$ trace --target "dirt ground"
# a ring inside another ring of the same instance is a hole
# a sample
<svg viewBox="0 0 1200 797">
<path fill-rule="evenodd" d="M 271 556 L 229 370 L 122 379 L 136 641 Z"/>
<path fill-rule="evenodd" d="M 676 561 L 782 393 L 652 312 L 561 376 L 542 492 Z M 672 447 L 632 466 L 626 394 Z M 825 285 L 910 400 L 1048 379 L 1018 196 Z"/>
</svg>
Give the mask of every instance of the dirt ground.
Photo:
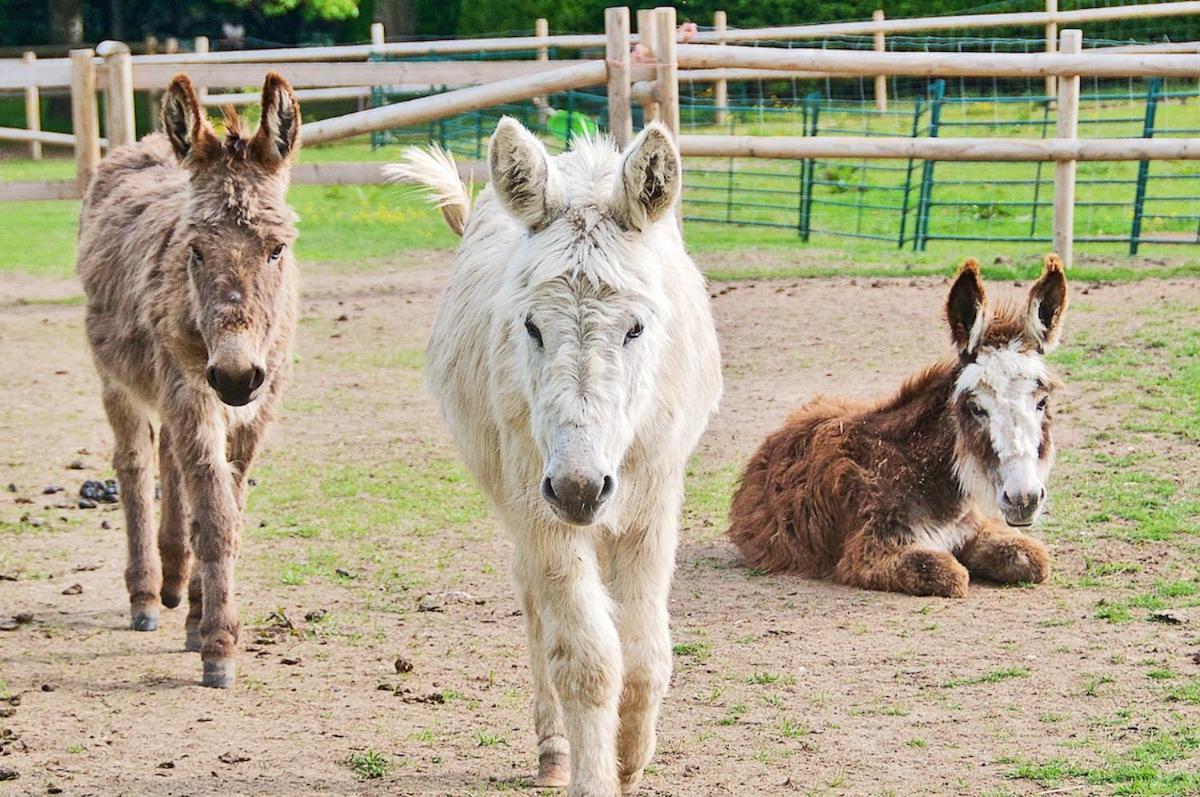
<svg viewBox="0 0 1200 797">
<path fill-rule="evenodd" d="M 131 633 L 122 576 L 124 545 L 119 508 L 76 509 L 81 481 L 110 474 L 111 444 L 71 282 L 0 276 L 0 491 L 0 554 L 0 618 L 30 612 L 33 620 L 0 635 L 0 765 L 17 773 L 0 794 L 68 795 L 331 794 L 464 795 L 529 789 L 535 757 L 523 626 L 505 576 L 509 546 L 461 475 L 446 429 L 419 383 L 419 359 L 449 256 L 418 256 L 368 273 L 306 273 L 298 363 L 284 413 L 272 433 L 251 501 L 238 583 L 243 635 L 238 687 L 227 692 L 201 689 L 199 656 L 182 651 L 184 611 L 165 611 L 157 634 Z M 1200 701 L 1168 699 L 1147 667 L 1169 668 L 1175 685 L 1200 676 L 1200 616 L 1180 612 L 1179 623 L 1111 623 L 1097 615 L 1098 602 L 1195 569 L 1194 544 L 1140 545 L 1081 526 L 1056 528 L 1054 503 L 1048 521 L 1055 573 L 1051 583 L 1027 589 L 974 584 L 966 600 L 919 599 L 749 573 L 721 535 L 729 485 L 742 461 L 791 408 L 820 391 L 875 396 L 948 347 L 940 315 L 944 280 L 730 282 L 711 286 L 725 361 L 726 397 L 697 454 L 672 600 L 676 674 L 661 718 L 658 751 L 642 792 L 651 795 L 983 795 L 1050 793 L 1044 782 L 1012 777 L 1020 763 L 1068 759 L 1080 766 L 1109 762 L 1171 727 L 1200 725 Z M 1161 448 L 1184 492 L 1200 487 L 1200 450 L 1179 441 L 1121 437 L 1121 405 L 1103 401 L 1104 385 L 1068 381 L 1058 402 L 1058 442 L 1064 453 L 1104 440 L 1117 452 L 1146 444 Z M 1147 281 L 1125 285 L 1074 286 L 1067 334 L 1120 334 L 1158 303 L 1200 304 L 1200 281 Z M 1120 560 L 1138 565 L 1099 586 L 1082 584 L 1093 563 Z M 1083 490 L 1068 459 L 1051 480 L 1051 496 Z M 390 764 L 377 779 L 349 762 L 369 750 Z M 1070 779 L 1063 794 L 1108 794 L 1110 786 Z M 1162 766 L 1175 772 L 1198 768 L 1194 751 Z M 397 673 L 398 656 L 412 663 L 412 672 Z M 447 527 L 430 528 L 429 511 Z"/>
</svg>

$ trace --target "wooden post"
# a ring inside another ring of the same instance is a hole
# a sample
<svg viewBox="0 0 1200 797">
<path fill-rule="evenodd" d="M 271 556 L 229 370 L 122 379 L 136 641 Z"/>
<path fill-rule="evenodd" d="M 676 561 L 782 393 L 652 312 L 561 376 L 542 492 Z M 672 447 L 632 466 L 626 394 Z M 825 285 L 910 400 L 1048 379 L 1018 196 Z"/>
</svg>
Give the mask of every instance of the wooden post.
<svg viewBox="0 0 1200 797">
<path fill-rule="evenodd" d="M 549 111 L 548 101 L 546 97 L 534 97 L 533 102 L 538 111 L 538 121 L 539 125 L 545 126 Z M 544 39 L 549 36 L 549 27 L 547 18 L 537 18 L 535 22 L 534 31 L 535 38 Z M 536 51 L 535 61 L 544 62 L 549 61 L 549 49 L 544 46 L 539 46 Z"/>
<path fill-rule="evenodd" d="M 876 111 L 886 112 L 888 107 L 887 86 L 887 75 L 875 75 L 874 87 Z M 874 50 L 878 53 L 886 53 L 886 37 L 884 31 L 880 30 L 874 33 Z M 873 12 L 873 21 L 882 24 L 885 20 L 885 13 L 883 9 L 878 9 Z"/>
<path fill-rule="evenodd" d="M 619 148 L 624 149 L 632 139 L 631 86 L 630 16 L 628 7 L 612 7 L 605 10 L 606 56 L 608 75 L 607 88 L 608 110 L 608 128 Z"/>
<path fill-rule="evenodd" d="M 136 143 L 136 136 L 131 54 L 129 48 L 124 42 L 106 41 L 97 46 L 97 52 L 103 59 L 107 75 L 106 106 L 106 132 L 110 152 L 117 147 Z"/>
<path fill-rule="evenodd" d="M 639 37 L 639 44 L 643 49 L 643 54 L 649 57 L 653 63 L 657 44 L 655 13 L 653 9 L 638 9 L 637 14 L 637 25 Z M 639 101 L 643 108 L 643 118 L 645 124 L 659 117 L 659 106 L 657 100 L 653 97 Z"/>
<path fill-rule="evenodd" d="M 100 160 L 99 127 L 96 94 L 96 76 L 93 61 L 94 51 L 90 49 L 70 50 L 71 103 L 73 132 L 75 137 L 74 149 L 76 162 L 77 184 L 81 196 L 85 191 Z"/>
<path fill-rule="evenodd" d="M 680 111 L 678 77 L 676 11 L 674 7 L 658 7 L 655 11 L 656 40 L 655 49 L 657 69 L 656 68 L 659 109 L 658 119 L 666 126 L 677 144 L 680 131 Z M 682 227 L 682 193 L 676 203 L 675 213 L 678 224 Z"/>
<path fill-rule="evenodd" d="M 193 49 L 195 53 L 199 55 L 210 53 L 210 45 L 208 37 L 204 36 L 196 36 L 194 39 Z M 202 103 L 207 98 L 208 94 L 207 88 L 200 86 L 195 86 L 199 97 Z"/>
<path fill-rule="evenodd" d="M 715 121 L 716 125 L 724 125 L 726 121 L 727 97 L 727 81 L 723 78 L 716 81 L 714 85 Z M 725 11 L 719 10 L 714 12 L 714 32 L 718 34 L 718 46 L 725 46 L 724 38 L 727 28 L 727 15 Z"/>
<path fill-rule="evenodd" d="M 1056 21 L 1046 22 L 1045 31 L 1045 52 L 1050 54 L 1057 52 L 1058 36 L 1058 26 Z M 1057 93 L 1057 82 L 1055 76 L 1046 76 L 1045 81 L 1045 93 L 1048 98 L 1054 98 Z M 1058 0 L 1045 0 L 1045 9 L 1048 14 L 1057 14 L 1058 8 Z"/>
<path fill-rule="evenodd" d="M 370 32 L 371 44 L 376 47 L 382 46 L 386 43 L 386 39 L 384 26 L 382 22 L 373 22 L 370 27 Z"/>
<path fill-rule="evenodd" d="M 36 82 L 31 79 L 24 91 L 25 97 L 25 106 L 26 128 L 31 131 L 37 132 L 41 130 L 40 107 L 40 93 Z M 30 157 L 34 160 L 40 160 L 42 156 L 42 146 L 40 142 L 34 140 L 30 145 Z M 28 51 L 22 55 L 22 62 L 32 69 L 36 61 L 36 52 Z"/>
<path fill-rule="evenodd" d="M 1077 162 L 1073 160 L 1057 161 L 1055 166 L 1054 219 L 1054 249 L 1061 257 L 1065 266 L 1070 269 L 1073 257 L 1074 209 Z M 1056 134 L 1058 139 L 1078 139 L 1080 76 L 1064 76 L 1059 77 Z M 1082 48 L 1082 32 L 1076 28 L 1062 31 L 1060 50 L 1067 54 L 1078 54 Z"/>
</svg>

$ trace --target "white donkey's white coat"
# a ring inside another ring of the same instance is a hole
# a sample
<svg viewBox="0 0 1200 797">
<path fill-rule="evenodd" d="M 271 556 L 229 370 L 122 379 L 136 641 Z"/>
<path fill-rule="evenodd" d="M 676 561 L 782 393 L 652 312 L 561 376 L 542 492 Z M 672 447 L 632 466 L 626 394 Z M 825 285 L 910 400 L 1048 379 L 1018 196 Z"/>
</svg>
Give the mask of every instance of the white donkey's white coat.
<svg viewBox="0 0 1200 797">
<path fill-rule="evenodd" d="M 412 157 L 391 172 L 433 187 L 452 225 L 460 212 L 467 217 L 464 236 L 430 336 L 425 374 L 467 464 L 486 491 L 514 542 L 512 575 L 528 626 L 541 785 L 570 784 L 569 794 L 610 796 L 635 790 L 654 747 L 656 718 L 672 670 L 667 608 L 686 462 L 717 405 L 722 384 L 718 346 L 704 278 L 686 253 L 673 213 L 682 178 L 678 154 L 665 128 L 649 126 L 622 155 L 606 139 L 578 139 L 569 152 L 550 158 L 532 135 L 512 119 L 501 120 L 488 153 L 492 179 L 468 214 L 466 191 L 448 199 L 449 159 Z M 593 518 L 563 520 L 539 488 L 564 466 L 610 476 L 617 487 Z"/>
</svg>

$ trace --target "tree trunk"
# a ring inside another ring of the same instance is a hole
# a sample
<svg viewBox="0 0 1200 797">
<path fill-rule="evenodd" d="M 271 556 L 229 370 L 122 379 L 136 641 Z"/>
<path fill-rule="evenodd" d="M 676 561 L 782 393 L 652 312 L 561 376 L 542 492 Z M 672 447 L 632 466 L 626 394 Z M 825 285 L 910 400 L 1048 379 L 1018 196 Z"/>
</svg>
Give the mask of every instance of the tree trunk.
<svg viewBox="0 0 1200 797">
<path fill-rule="evenodd" d="M 58 44 L 77 45 L 83 42 L 84 34 L 81 0 L 48 0 L 48 15 L 49 29 L 52 43 Z"/>
<path fill-rule="evenodd" d="M 374 7 L 374 21 L 383 23 L 386 36 L 413 36 L 416 32 L 416 25 L 414 0 L 375 0 Z"/>
</svg>

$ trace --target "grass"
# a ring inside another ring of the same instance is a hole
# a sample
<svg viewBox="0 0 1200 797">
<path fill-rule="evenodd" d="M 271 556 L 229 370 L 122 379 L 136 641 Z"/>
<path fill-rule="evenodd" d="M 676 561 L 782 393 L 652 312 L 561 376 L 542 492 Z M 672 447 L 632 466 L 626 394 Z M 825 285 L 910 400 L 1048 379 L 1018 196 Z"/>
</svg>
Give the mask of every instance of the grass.
<svg viewBox="0 0 1200 797">
<path fill-rule="evenodd" d="M 1076 781 L 1095 787 L 1105 787 L 1108 793 L 1116 795 L 1160 795 L 1164 797 L 1182 797 L 1196 794 L 1200 787 L 1200 772 L 1193 767 L 1176 767 L 1179 762 L 1190 760 L 1200 747 L 1200 727 L 1184 727 L 1157 732 L 1127 752 L 1109 756 L 1104 763 L 1076 763 L 1061 757 L 1039 762 L 1023 761 L 1007 774 L 1008 778 L 1033 781 L 1045 789 L 1060 788 L 1065 781 Z"/>
<path fill-rule="evenodd" d="M 361 780 L 377 779 L 385 776 L 391 769 L 393 764 L 388 756 L 369 749 L 361 753 L 355 753 L 350 756 L 349 763 L 356 777 Z"/>
<path fill-rule="evenodd" d="M 953 679 L 942 684 L 943 688 L 949 689 L 963 686 L 976 685 L 988 683 L 996 683 L 1015 678 L 1028 678 L 1031 674 L 1027 668 L 1021 667 L 1007 667 L 988 671 L 978 676 Z"/>
</svg>

